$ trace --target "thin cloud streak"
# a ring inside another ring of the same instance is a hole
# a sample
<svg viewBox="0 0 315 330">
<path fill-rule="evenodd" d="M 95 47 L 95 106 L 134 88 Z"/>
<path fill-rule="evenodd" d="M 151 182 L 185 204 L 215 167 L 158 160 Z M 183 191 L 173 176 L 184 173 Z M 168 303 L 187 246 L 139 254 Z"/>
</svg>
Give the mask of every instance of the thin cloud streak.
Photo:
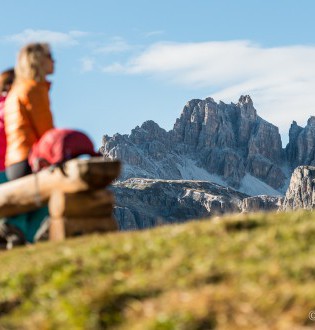
<svg viewBox="0 0 315 330">
<path fill-rule="evenodd" d="M 215 91 L 212 95 L 206 95 L 228 103 L 237 101 L 240 95 L 245 94 L 251 95 L 255 106 L 261 116 L 279 127 L 281 133 L 287 135 L 290 124 L 294 119 L 304 126 L 308 117 L 315 112 L 315 100 L 314 96 L 315 84 L 315 46 L 305 46 L 301 45 L 293 46 L 266 48 L 245 40 L 236 41 L 193 43 L 160 43 L 154 44 L 144 51 L 138 56 L 131 59 L 125 64 L 117 63 L 104 69 L 104 71 L 117 72 L 128 74 L 143 74 L 165 79 L 165 81 L 195 89 L 202 88 L 208 88 Z"/>
<path fill-rule="evenodd" d="M 94 59 L 90 58 L 83 58 L 80 60 L 81 68 L 81 72 L 84 73 L 93 71 L 95 62 L 94 63 Z"/>
<path fill-rule="evenodd" d="M 78 45 L 79 43 L 78 39 L 88 34 L 87 32 L 79 31 L 70 31 L 66 33 L 47 30 L 40 30 L 26 29 L 20 33 L 4 37 L 4 41 L 12 42 L 20 44 L 23 44 L 31 42 L 47 42 L 53 44 L 53 45 L 72 46 Z"/>
<path fill-rule="evenodd" d="M 165 33 L 163 30 L 158 30 L 154 31 L 151 31 L 145 34 L 145 37 L 150 38 L 148 37 L 159 36 Z"/>
<path fill-rule="evenodd" d="M 116 73 L 120 72 L 123 73 L 125 72 L 125 68 L 121 63 L 117 62 L 114 63 L 108 66 L 102 68 L 102 72 L 107 73 Z"/>
<path fill-rule="evenodd" d="M 130 45 L 122 38 L 120 37 L 116 37 L 112 39 L 112 42 L 105 46 L 101 47 L 96 50 L 97 53 L 102 53 L 106 54 L 113 53 L 120 53 L 128 51 L 132 49 L 134 47 Z"/>
</svg>

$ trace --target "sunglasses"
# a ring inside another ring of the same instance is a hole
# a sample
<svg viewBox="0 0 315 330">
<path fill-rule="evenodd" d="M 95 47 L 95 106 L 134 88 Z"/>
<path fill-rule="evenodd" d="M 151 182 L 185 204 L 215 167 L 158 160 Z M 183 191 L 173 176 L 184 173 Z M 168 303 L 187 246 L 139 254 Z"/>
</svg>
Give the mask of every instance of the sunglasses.
<svg viewBox="0 0 315 330">
<path fill-rule="evenodd" d="M 54 61 L 54 59 L 51 53 L 47 53 L 49 54 L 46 54 L 46 57 L 51 60 Z"/>
</svg>

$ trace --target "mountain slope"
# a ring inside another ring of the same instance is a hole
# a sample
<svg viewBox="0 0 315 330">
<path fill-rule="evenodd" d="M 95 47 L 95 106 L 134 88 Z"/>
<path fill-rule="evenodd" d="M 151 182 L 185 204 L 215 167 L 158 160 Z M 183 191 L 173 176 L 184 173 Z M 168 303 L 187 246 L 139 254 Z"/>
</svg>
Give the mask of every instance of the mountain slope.
<svg viewBox="0 0 315 330">
<path fill-rule="evenodd" d="M 195 221 L 187 224 L 166 226 L 146 231 L 87 236 L 60 243 L 42 243 L 35 246 L 21 248 L 0 254 L 1 269 L 0 276 L 0 329 L 7 329 L 156 329 L 243 329 L 312 329 L 315 323 L 307 316 L 314 308 L 315 294 L 314 290 L 315 280 L 314 246 L 315 224 L 314 213 L 308 212 L 251 214 L 218 218 L 214 221 Z"/>
</svg>

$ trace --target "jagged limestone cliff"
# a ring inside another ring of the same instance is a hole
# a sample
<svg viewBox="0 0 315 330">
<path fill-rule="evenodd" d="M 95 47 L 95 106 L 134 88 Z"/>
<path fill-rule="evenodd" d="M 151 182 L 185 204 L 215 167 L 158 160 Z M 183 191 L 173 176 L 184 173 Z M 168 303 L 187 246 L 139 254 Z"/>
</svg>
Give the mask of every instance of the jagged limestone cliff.
<svg viewBox="0 0 315 330">
<path fill-rule="evenodd" d="M 237 104 L 216 103 L 212 98 L 191 100 L 185 106 L 180 117 L 176 121 L 172 130 L 167 132 L 152 121 L 148 121 L 132 130 L 131 135 L 124 135 L 116 134 L 112 137 L 104 136 L 101 152 L 107 157 L 121 159 L 125 165 L 121 178 L 123 180 L 133 177 L 140 177 L 173 180 L 177 179 L 206 180 L 232 187 L 250 195 L 262 194 L 277 195 L 285 192 L 289 175 L 285 169 L 287 165 L 286 154 L 282 148 L 281 139 L 278 128 L 259 117 L 250 96 L 241 96 Z M 248 190 L 249 185 L 253 191 Z"/>
<path fill-rule="evenodd" d="M 311 210 L 315 207 L 315 167 L 311 166 L 298 166 L 294 171 L 291 178 L 290 184 L 287 191 L 282 205 L 280 210 L 295 210 L 301 208 Z"/>
<path fill-rule="evenodd" d="M 161 128 L 154 121 L 148 121 L 132 130 L 130 135 L 116 134 L 112 137 L 104 136 L 101 151 L 106 157 L 123 160 L 123 172 L 119 181 L 113 187 L 117 197 L 117 205 L 115 215 L 123 229 L 133 229 L 144 228 L 167 222 L 179 222 L 192 218 L 196 218 L 229 212 L 249 212 L 261 210 L 269 211 L 278 209 L 313 208 L 313 181 L 311 168 L 298 169 L 292 176 L 291 183 L 284 200 L 280 197 L 286 192 L 292 172 L 297 165 L 315 165 L 315 117 L 310 118 L 305 128 L 298 126 L 296 122 L 292 123 L 289 134 L 289 144 L 283 149 L 278 128 L 259 117 L 250 96 L 241 96 L 238 103 L 226 104 L 222 102 L 216 103 L 212 98 L 190 100 L 185 106 L 180 116 L 176 121 L 172 130 L 168 132 Z M 203 180 L 202 184 L 192 180 Z M 228 187 L 232 189 L 226 194 Z"/>
</svg>

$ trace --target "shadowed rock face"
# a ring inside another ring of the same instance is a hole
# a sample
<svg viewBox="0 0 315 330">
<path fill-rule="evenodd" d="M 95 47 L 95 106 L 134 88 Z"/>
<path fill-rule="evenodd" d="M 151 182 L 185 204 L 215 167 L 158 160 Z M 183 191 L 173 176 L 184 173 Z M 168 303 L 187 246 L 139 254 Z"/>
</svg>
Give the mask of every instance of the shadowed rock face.
<svg viewBox="0 0 315 330">
<path fill-rule="evenodd" d="M 311 210 L 315 208 L 315 167 L 309 166 L 298 166 L 294 171 L 291 178 L 290 184 L 285 196 L 282 206 L 279 210 L 295 210 L 301 208 Z"/>
<path fill-rule="evenodd" d="M 195 219 L 228 213 L 242 212 L 242 200 L 248 196 L 232 189 L 208 182 L 196 181 L 172 180 L 156 180 L 136 178 L 121 182 L 117 182 L 111 187 L 116 197 L 116 205 L 114 210 L 114 214 L 122 230 L 139 229 L 147 228 L 166 223 L 177 223 L 184 222 L 190 219 Z"/>
<path fill-rule="evenodd" d="M 213 183 L 202 181 L 174 180 L 157 180 L 138 178 L 129 179 L 122 182 L 116 182 L 112 187 L 116 197 L 116 205 L 114 211 L 115 216 L 122 230 L 141 229 L 168 223 L 179 223 L 194 219 L 219 215 L 226 213 L 232 213 L 266 211 L 286 211 L 300 209 L 314 210 L 315 206 L 315 167 L 309 166 L 301 166 L 296 168 L 292 175 L 289 187 L 284 198 L 279 196 L 277 197 L 262 195 L 252 197 L 232 189 Z"/>
<path fill-rule="evenodd" d="M 116 182 L 111 188 L 116 196 L 116 204 L 114 210 L 114 214 L 119 224 L 120 230 L 132 230 L 148 228 L 169 223 L 181 223 L 192 219 L 196 219 L 229 213 L 234 213 L 277 210 L 281 204 L 282 198 L 267 196 L 260 196 L 250 197 L 245 194 L 240 193 L 232 189 L 208 182 L 200 181 L 176 180 L 157 180 L 138 178 L 134 178 L 121 182 Z"/>
<path fill-rule="evenodd" d="M 188 102 L 185 106 L 180 117 L 176 121 L 172 130 L 167 132 L 152 121 L 148 121 L 132 130 L 131 135 L 124 135 L 116 134 L 112 137 L 104 136 L 101 151 L 106 157 L 122 160 L 124 167 L 120 180 L 124 180 L 133 177 L 155 178 L 169 180 L 181 179 L 204 180 L 211 181 L 211 175 L 217 175 L 228 186 L 245 191 L 241 189 L 242 181 L 247 173 L 281 193 L 285 192 L 289 174 L 284 171 L 285 165 L 290 165 L 307 157 L 301 151 L 295 152 L 301 148 L 296 147 L 296 140 L 303 140 L 304 136 L 309 136 L 312 132 L 300 136 L 299 129 L 291 131 L 292 138 L 286 152 L 282 148 L 281 140 L 278 128 L 259 117 L 250 96 L 241 96 L 237 104 L 216 103 L 211 97 L 204 100 L 195 99 Z M 258 189 L 258 194 L 265 194 L 268 192 Z M 193 164 L 194 171 L 188 168 Z M 188 170 L 191 176 L 186 175 Z"/>
<path fill-rule="evenodd" d="M 305 128 L 298 126 L 294 120 L 290 128 L 289 135 L 289 142 L 285 150 L 288 161 L 292 169 L 298 166 L 303 165 L 308 165 L 315 166 L 315 117 L 311 116 L 309 119 Z"/>
</svg>

